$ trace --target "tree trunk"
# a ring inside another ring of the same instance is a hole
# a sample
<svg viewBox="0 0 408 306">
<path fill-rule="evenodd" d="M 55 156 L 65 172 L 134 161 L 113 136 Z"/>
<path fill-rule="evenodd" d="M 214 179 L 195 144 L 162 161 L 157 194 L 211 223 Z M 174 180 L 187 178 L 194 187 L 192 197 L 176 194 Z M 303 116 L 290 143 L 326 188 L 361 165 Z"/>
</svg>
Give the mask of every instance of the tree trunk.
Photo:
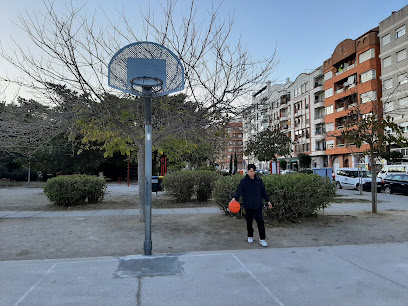
<svg viewBox="0 0 408 306">
<path fill-rule="evenodd" d="M 370 153 L 371 164 L 371 168 L 372 178 L 371 184 L 372 202 L 372 211 L 373 213 L 377 213 L 377 180 L 376 175 L 377 177 L 377 172 L 376 165 L 375 156 L 373 152 Z"/>
<path fill-rule="evenodd" d="M 138 152 L 137 156 L 138 162 L 138 177 L 139 197 L 139 201 L 140 221 L 144 223 L 145 217 L 144 219 L 145 201 L 145 151 L 144 146 L 138 148 Z"/>
</svg>

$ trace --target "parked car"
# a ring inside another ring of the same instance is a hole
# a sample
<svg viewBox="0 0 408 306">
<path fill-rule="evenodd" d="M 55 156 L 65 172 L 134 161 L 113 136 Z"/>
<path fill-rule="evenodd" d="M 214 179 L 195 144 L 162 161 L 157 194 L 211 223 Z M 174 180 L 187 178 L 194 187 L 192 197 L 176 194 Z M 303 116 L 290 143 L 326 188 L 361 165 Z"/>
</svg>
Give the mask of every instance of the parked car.
<svg viewBox="0 0 408 306">
<path fill-rule="evenodd" d="M 280 173 L 284 175 L 287 174 L 296 174 L 297 172 L 293 170 L 287 169 L 288 170 L 284 170 Z"/>
<path fill-rule="evenodd" d="M 381 186 L 382 184 L 382 190 L 387 194 L 396 193 L 400 193 L 407 194 L 408 196 L 408 174 L 393 174 L 386 176 L 382 181 Z"/>
<path fill-rule="evenodd" d="M 338 168 L 335 172 L 333 179 L 335 180 L 337 188 L 341 189 L 345 188 L 371 191 L 371 186 L 372 176 L 370 171 L 366 169 L 350 168 Z M 377 184 L 377 191 L 381 193 L 381 180 L 378 178 L 376 178 Z"/>
<path fill-rule="evenodd" d="M 259 169 L 255 171 L 258 173 L 261 174 L 270 174 L 270 171 L 265 169 Z"/>
<path fill-rule="evenodd" d="M 384 179 L 387 175 L 394 174 L 408 174 L 408 165 L 406 164 L 401 164 L 399 165 L 385 165 L 380 171 L 377 176 L 381 179 Z"/>
</svg>

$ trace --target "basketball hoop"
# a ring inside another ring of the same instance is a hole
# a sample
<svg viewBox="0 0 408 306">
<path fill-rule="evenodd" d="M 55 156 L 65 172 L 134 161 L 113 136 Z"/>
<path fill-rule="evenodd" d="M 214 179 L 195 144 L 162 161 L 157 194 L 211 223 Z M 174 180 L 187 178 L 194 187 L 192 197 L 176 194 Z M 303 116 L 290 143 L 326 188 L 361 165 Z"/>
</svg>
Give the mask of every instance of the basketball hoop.
<svg viewBox="0 0 408 306">
<path fill-rule="evenodd" d="M 108 66 L 108 83 L 111 87 L 126 93 L 138 96 L 144 97 L 145 125 L 145 215 L 145 236 L 144 247 L 145 255 L 152 255 L 151 229 L 152 199 L 152 96 L 164 96 L 184 89 L 184 69 L 182 63 L 172 51 L 161 45 L 151 42 L 136 42 L 128 45 L 119 50 L 113 57 Z"/>
<path fill-rule="evenodd" d="M 136 92 L 141 96 L 145 94 L 143 90 L 150 90 L 153 95 L 157 94 L 163 87 L 163 82 L 161 79 L 153 77 L 148 77 L 144 76 L 142 77 L 137 77 L 130 79 L 130 86 L 132 91 Z"/>
<path fill-rule="evenodd" d="M 150 42 L 136 42 L 128 45 L 119 50 L 113 57 L 108 66 L 108 85 L 123 92 L 139 96 L 146 96 L 154 93 L 157 96 L 167 95 L 184 89 L 184 69 L 182 63 L 172 51 L 165 47 L 156 43 Z M 150 94 L 147 90 L 152 89 Z"/>
</svg>

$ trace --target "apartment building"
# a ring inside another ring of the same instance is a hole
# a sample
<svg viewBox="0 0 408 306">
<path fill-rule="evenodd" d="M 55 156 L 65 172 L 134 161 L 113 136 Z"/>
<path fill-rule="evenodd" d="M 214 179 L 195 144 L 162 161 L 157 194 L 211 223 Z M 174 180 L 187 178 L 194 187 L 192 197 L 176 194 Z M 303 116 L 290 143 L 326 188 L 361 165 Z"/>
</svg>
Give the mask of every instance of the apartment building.
<svg viewBox="0 0 408 306">
<path fill-rule="evenodd" d="M 263 87 L 252 95 L 251 105 L 248 109 L 243 118 L 244 138 L 244 148 L 248 142 L 248 141 L 266 129 L 279 128 L 279 124 L 280 112 L 279 108 L 280 100 L 280 96 L 279 92 L 284 86 L 284 84 L 273 84 L 269 81 Z M 266 170 L 270 169 L 270 164 L 266 161 L 259 161 L 254 155 L 244 157 L 246 164 L 253 163 L 261 170 Z"/>
<path fill-rule="evenodd" d="M 288 104 L 290 109 L 289 113 L 291 114 L 288 121 L 291 129 L 290 135 L 293 142 L 293 155 L 292 162 L 297 162 L 296 156 L 300 153 L 310 154 L 312 160 L 311 167 L 322 167 L 327 166 L 328 161 L 325 152 L 325 134 L 324 111 L 324 97 L 323 70 L 321 66 L 310 73 L 301 73 L 289 87 L 290 97 Z"/>
<path fill-rule="evenodd" d="M 326 139 L 325 120 L 324 87 L 324 77 L 323 70 L 322 66 L 311 73 L 311 80 L 313 83 L 313 87 L 310 92 L 311 100 L 310 104 L 311 112 L 311 156 L 312 162 L 311 166 L 314 168 L 319 167 L 328 167 L 328 161 L 326 153 Z"/>
<path fill-rule="evenodd" d="M 293 141 L 292 153 L 292 157 L 285 157 L 284 159 L 289 162 L 291 168 L 297 167 L 297 154 L 304 153 L 311 155 L 312 159 L 311 167 L 322 167 L 327 166 L 328 162 L 325 152 L 324 92 L 323 81 L 323 70 L 321 66 L 310 73 L 301 73 L 293 83 L 288 78 L 285 84 L 273 84 L 269 83 L 253 94 L 252 105 L 247 114 L 247 120 L 244 121 L 244 146 L 247 141 L 265 129 L 278 129 L 289 137 Z M 244 157 L 249 162 L 255 163 L 259 169 L 270 169 L 269 162 L 260 162 L 254 156 Z"/>
<path fill-rule="evenodd" d="M 408 5 L 398 11 L 393 13 L 387 18 L 379 23 L 380 54 L 382 74 L 381 76 L 383 93 L 382 100 L 385 116 L 389 116 L 399 125 L 405 130 L 404 136 L 408 138 L 408 44 L 408 36 L 406 33 L 408 25 Z M 405 161 L 408 161 L 408 147 L 404 148 L 393 148 L 392 150 L 401 152 L 403 154 Z M 388 134 L 394 131 L 388 130 Z"/>
<path fill-rule="evenodd" d="M 236 170 L 240 171 L 244 169 L 245 167 L 243 156 L 243 122 L 230 122 L 227 127 L 227 137 L 224 143 L 224 150 L 219 156 L 216 162 L 218 165 L 218 170 L 225 171 L 229 171 L 230 167 L 230 161 L 232 157 L 234 163 L 235 152 L 237 153 L 238 169 Z"/>
<path fill-rule="evenodd" d="M 344 167 L 353 167 L 358 165 L 358 163 L 369 163 L 368 157 L 361 154 L 368 149 L 367 143 L 358 149 L 353 143 L 346 142 L 341 136 L 341 132 L 347 124 L 357 121 L 359 116 L 350 116 L 350 111 L 353 110 L 361 116 L 368 113 L 375 112 L 382 112 L 381 98 L 382 96 L 382 89 L 381 82 L 378 76 L 381 75 L 381 62 L 379 56 L 380 52 L 379 33 L 379 28 L 377 27 L 360 36 L 355 40 L 347 39 L 339 43 L 334 50 L 332 56 L 323 62 L 324 84 L 326 140 L 326 153 L 328 156 L 328 166 L 333 168 Z"/>
</svg>

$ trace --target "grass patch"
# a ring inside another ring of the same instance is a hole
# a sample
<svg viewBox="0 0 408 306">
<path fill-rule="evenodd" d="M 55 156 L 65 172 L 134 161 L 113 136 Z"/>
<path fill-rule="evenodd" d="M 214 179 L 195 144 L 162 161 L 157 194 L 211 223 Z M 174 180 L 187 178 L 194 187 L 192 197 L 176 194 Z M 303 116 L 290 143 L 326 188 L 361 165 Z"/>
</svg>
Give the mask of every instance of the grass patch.
<svg viewBox="0 0 408 306">
<path fill-rule="evenodd" d="M 330 203 L 371 203 L 371 200 L 366 199 L 348 198 L 336 198 L 338 197 L 334 198 L 332 202 Z M 379 202 L 378 200 L 377 202 Z"/>
</svg>

